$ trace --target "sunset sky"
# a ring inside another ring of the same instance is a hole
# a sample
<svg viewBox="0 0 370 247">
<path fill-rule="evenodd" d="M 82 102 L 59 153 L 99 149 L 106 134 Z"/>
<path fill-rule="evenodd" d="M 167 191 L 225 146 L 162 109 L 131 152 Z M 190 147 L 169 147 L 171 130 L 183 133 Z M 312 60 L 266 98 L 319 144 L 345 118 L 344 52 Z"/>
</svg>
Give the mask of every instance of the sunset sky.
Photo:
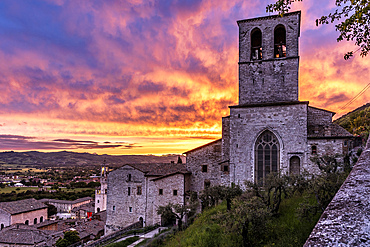
<svg viewBox="0 0 370 247">
<path fill-rule="evenodd" d="M 181 0 L 174 1 L 130 0 L 122 1 L 94 0 L 0 0 L 0 151 L 58 151 L 62 150 L 103 154 L 154 154 L 181 153 L 221 137 L 221 117 L 229 114 L 228 106 L 238 104 L 238 31 L 237 20 L 269 15 L 265 13 L 266 5 L 274 1 L 236 0 L 209 0 L 205 1 Z M 310 105 L 337 112 L 339 116 L 370 101 L 370 91 L 366 92 L 346 109 L 339 110 L 369 83 L 370 73 L 370 57 L 361 58 L 357 55 L 346 62 L 342 57 L 346 51 L 357 49 L 352 43 L 346 42 L 337 43 L 334 25 L 315 27 L 315 19 L 333 10 L 335 0 L 325 1 L 304 0 L 293 5 L 293 10 L 302 10 L 300 44 L 299 99 L 310 101 Z"/>
</svg>

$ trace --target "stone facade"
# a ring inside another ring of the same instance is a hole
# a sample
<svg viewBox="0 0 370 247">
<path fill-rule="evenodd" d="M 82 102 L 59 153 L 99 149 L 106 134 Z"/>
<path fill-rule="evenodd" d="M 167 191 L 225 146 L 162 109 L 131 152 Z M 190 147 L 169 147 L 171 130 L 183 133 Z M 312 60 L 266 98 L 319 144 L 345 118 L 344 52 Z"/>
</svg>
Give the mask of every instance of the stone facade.
<svg viewBox="0 0 370 247">
<path fill-rule="evenodd" d="M 318 246 L 370 246 L 370 233 L 369 229 L 370 215 L 370 189 L 370 138 L 368 138 L 367 145 L 365 149 L 362 153 L 358 161 L 333 199 L 327 207 L 304 245 L 305 247 Z"/>
<path fill-rule="evenodd" d="M 299 65 L 298 48 L 298 39 L 300 32 L 300 12 L 294 12 L 285 15 L 283 18 L 277 16 L 273 16 L 243 20 L 238 21 L 239 31 L 239 104 L 247 104 L 268 102 L 298 101 L 298 69 Z M 283 27 L 286 32 L 286 57 L 276 59 L 274 55 L 274 32 L 277 27 Z M 259 29 L 262 35 L 261 40 L 262 58 L 253 61 L 251 52 L 252 42 L 252 32 Z"/>
<path fill-rule="evenodd" d="M 5 227 L 19 223 L 28 225 L 32 225 L 37 224 L 46 220 L 47 218 L 47 206 L 41 202 L 34 199 L 26 199 L 24 200 L 8 202 L 4 202 L 0 203 L 0 221 L 1 231 Z"/>
<path fill-rule="evenodd" d="M 222 138 L 186 152 L 186 164 L 178 171 L 170 165 L 140 164 L 126 165 L 108 175 L 108 196 L 106 233 L 117 230 L 142 219 L 147 226 L 160 222 L 160 218 L 156 213 L 157 208 L 168 204 L 169 202 L 183 204 L 188 191 L 200 192 L 209 186 L 238 184 L 243 188 L 246 181 L 263 184 L 268 174 L 272 172 L 287 174 L 298 174 L 304 171 L 317 172 L 310 159 L 318 155 L 343 154 L 347 152 L 352 135 L 339 126 L 332 123 L 333 112 L 309 106 L 309 101 L 298 101 L 298 72 L 299 68 L 298 41 L 300 30 L 300 12 L 291 12 L 282 17 L 271 16 L 238 21 L 239 31 L 239 105 L 230 106 L 230 115 L 222 118 Z M 137 187 L 141 186 L 142 194 L 137 194 Z"/>
<path fill-rule="evenodd" d="M 171 202 L 175 204 L 184 204 L 186 191 L 189 191 L 190 187 L 189 172 L 183 164 L 130 164 L 122 167 L 108 174 L 108 185 L 107 216 L 105 233 L 109 234 L 137 222 L 142 222 L 143 225 L 153 225 L 161 222 L 160 216 L 156 213 L 159 206 L 164 206 Z"/>
<path fill-rule="evenodd" d="M 316 166 L 312 163 L 311 158 L 321 155 L 344 154 L 348 151 L 352 135 L 339 126 L 332 123 L 333 112 L 309 106 L 309 102 L 298 101 L 298 76 L 299 64 L 298 41 L 300 30 L 300 12 L 291 12 L 282 17 L 276 16 L 271 16 L 238 21 L 239 31 L 239 104 L 235 106 L 230 106 L 230 115 L 222 119 L 222 139 L 186 152 L 187 158 L 187 169 L 192 172 L 191 181 L 191 190 L 198 191 L 203 189 L 206 182 L 211 181 L 211 185 L 230 185 L 234 183 L 244 187 L 245 181 L 262 183 L 269 172 L 278 172 L 286 174 L 299 173 L 305 170 L 312 172 L 317 172 Z M 211 167 L 209 174 L 199 171 L 204 163 Z M 228 167 L 227 172 L 223 169 L 226 163 Z M 221 144 L 221 150 L 214 147 Z"/>
<path fill-rule="evenodd" d="M 93 201 L 93 198 L 89 197 L 83 197 L 85 198 L 80 198 L 73 201 L 66 200 L 48 199 L 47 198 L 38 200 L 41 202 L 55 206 L 57 209 L 58 213 L 71 213 L 73 208 L 75 208 L 89 203 Z"/>
</svg>

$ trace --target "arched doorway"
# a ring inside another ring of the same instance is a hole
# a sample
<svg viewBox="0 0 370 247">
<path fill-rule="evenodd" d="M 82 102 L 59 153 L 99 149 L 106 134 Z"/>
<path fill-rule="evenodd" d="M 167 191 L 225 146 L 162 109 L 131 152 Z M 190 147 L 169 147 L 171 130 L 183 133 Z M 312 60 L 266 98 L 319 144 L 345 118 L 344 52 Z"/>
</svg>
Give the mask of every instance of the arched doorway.
<svg viewBox="0 0 370 247">
<path fill-rule="evenodd" d="M 143 226 L 143 218 L 141 217 L 140 216 L 139 221 L 141 225 L 142 228 Z"/>
<path fill-rule="evenodd" d="M 289 171 L 291 175 L 299 175 L 300 173 L 300 158 L 298 156 L 294 156 L 290 158 L 290 166 Z"/>
<path fill-rule="evenodd" d="M 266 178 L 269 173 L 274 172 L 279 172 L 279 150 L 280 152 L 279 143 L 277 137 L 270 131 L 266 130 L 258 137 L 255 146 L 255 182 L 260 185 L 264 184 Z"/>
</svg>

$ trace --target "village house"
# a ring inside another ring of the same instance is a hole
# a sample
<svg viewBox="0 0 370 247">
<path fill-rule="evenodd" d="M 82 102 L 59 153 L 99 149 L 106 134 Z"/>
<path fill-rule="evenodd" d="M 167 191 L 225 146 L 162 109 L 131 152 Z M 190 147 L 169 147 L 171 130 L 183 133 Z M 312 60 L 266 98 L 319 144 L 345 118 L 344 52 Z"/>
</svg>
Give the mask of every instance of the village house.
<svg viewBox="0 0 370 247">
<path fill-rule="evenodd" d="M 39 201 L 44 203 L 47 204 L 55 206 L 57 209 L 58 213 L 71 213 L 73 208 L 78 207 L 82 205 L 87 204 L 93 201 L 93 198 L 89 197 L 83 197 L 85 198 L 80 198 L 73 201 L 65 200 L 50 199 L 44 198 L 46 199 L 40 199 Z"/>
<path fill-rule="evenodd" d="M 23 200 L 8 202 L 0 202 L 0 221 L 1 231 L 5 227 L 18 223 L 21 223 L 27 225 L 33 225 L 42 222 L 47 219 L 47 206 L 43 203 L 32 198 Z"/>
</svg>

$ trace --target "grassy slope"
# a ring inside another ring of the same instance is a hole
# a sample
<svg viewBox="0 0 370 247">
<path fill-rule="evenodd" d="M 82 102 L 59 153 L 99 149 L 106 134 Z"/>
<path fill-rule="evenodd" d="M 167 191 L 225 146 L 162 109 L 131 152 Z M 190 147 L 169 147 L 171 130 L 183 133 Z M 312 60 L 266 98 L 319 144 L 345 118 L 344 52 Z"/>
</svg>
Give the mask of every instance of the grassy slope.
<svg viewBox="0 0 370 247">
<path fill-rule="evenodd" d="M 370 103 L 367 103 L 367 104 L 360 107 L 351 112 L 350 112 L 334 121 L 334 123 L 335 123 L 341 126 L 351 133 L 357 135 L 359 135 L 367 139 L 370 129 Z"/>
<path fill-rule="evenodd" d="M 164 246 L 190 246 L 208 247 L 215 246 L 242 246 L 242 235 L 238 232 L 229 233 L 222 226 L 222 222 L 219 222 L 216 215 L 220 213 L 226 213 L 226 204 L 222 204 L 214 208 L 205 211 L 195 220 L 193 224 L 184 231 L 178 233 L 167 240 Z M 295 197 L 284 200 L 281 205 L 279 216 L 272 219 L 268 224 L 265 239 L 261 241 L 261 246 L 280 246 L 284 247 L 293 246 L 302 246 L 308 237 L 320 216 L 319 214 L 310 220 L 305 220 L 299 219 L 296 215 L 296 210 L 301 202 L 303 202 L 303 197 Z"/>
</svg>

